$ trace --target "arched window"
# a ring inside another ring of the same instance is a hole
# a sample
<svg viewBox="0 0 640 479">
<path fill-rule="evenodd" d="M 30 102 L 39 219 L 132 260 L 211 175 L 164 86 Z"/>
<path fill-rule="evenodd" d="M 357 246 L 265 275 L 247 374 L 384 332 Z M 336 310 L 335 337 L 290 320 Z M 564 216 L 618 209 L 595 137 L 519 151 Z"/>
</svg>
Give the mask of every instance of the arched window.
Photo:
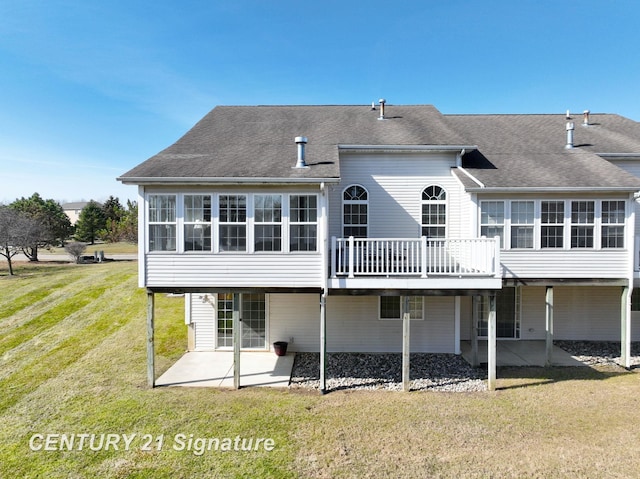
<svg viewBox="0 0 640 479">
<path fill-rule="evenodd" d="M 435 185 L 430 185 L 422 191 L 422 221 L 421 225 L 422 235 L 433 239 L 442 238 L 446 238 L 446 192 L 442 187 Z"/>
<path fill-rule="evenodd" d="M 361 185 L 350 185 L 343 191 L 343 234 L 345 238 L 352 236 L 358 238 L 366 238 L 368 235 L 368 193 Z"/>
</svg>

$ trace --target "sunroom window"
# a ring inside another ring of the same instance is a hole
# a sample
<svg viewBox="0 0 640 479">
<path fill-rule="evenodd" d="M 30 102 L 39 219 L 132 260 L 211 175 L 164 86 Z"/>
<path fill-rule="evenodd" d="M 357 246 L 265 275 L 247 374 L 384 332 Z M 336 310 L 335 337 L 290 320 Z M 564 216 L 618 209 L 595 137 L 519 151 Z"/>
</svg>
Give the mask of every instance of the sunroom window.
<svg viewBox="0 0 640 479">
<path fill-rule="evenodd" d="M 184 195 L 184 251 L 211 251 L 211 195 Z"/>
<path fill-rule="evenodd" d="M 534 201 L 511 201 L 511 248 L 533 248 L 534 244 Z"/>
<path fill-rule="evenodd" d="M 176 251 L 176 195 L 155 194 L 148 197 L 149 213 L 149 251 Z"/>
<path fill-rule="evenodd" d="M 247 232 L 246 228 L 247 216 L 247 197 L 244 195 L 220 195 L 219 200 L 219 247 L 220 251 L 246 251 L 246 236 Z"/>
<path fill-rule="evenodd" d="M 316 251 L 317 247 L 317 195 L 290 195 L 289 202 L 290 242 L 290 251 Z"/>
<path fill-rule="evenodd" d="M 500 238 L 501 245 L 504 246 L 504 226 L 505 222 L 504 201 L 481 201 L 481 235 L 489 238 L 493 238 L 498 235 Z"/>
<path fill-rule="evenodd" d="M 571 248 L 594 248 L 594 243 L 595 208 L 595 201 L 571 201 Z"/>
<path fill-rule="evenodd" d="M 624 248 L 624 242 L 625 201 L 602 201 L 601 224 L 601 248 Z"/>
<path fill-rule="evenodd" d="M 274 252 L 282 250 L 282 195 L 261 195 L 256 194 L 254 197 L 254 251 L 269 251 Z"/>
</svg>

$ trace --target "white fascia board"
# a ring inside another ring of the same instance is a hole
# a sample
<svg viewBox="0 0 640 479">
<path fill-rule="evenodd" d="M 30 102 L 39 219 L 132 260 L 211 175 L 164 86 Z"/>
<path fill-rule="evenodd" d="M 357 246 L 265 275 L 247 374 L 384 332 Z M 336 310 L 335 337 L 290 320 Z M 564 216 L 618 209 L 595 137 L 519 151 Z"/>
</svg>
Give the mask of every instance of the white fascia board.
<svg viewBox="0 0 640 479">
<path fill-rule="evenodd" d="M 212 184 L 228 185 L 245 184 L 310 184 L 333 183 L 339 183 L 340 179 L 336 177 L 330 178 L 280 178 L 258 177 L 160 177 L 156 178 L 152 177 L 118 177 L 117 180 L 127 185 L 153 185 L 168 184 L 172 185 L 181 184 L 201 184 L 205 185 Z"/>
<path fill-rule="evenodd" d="M 346 150 L 391 151 L 432 151 L 437 152 L 444 151 L 448 152 L 469 151 L 478 149 L 477 145 L 368 145 L 346 144 L 338 144 L 338 150 Z"/>
<path fill-rule="evenodd" d="M 605 159 L 630 159 L 628 160 L 640 159 L 640 153 L 597 153 L 595 154 Z"/>
<path fill-rule="evenodd" d="M 466 192 L 487 193 L 550 193 L 579 192 L 583 193 L 590 192 L 634 192 L 639 190 L 639 188 L 633 187 L 483 187 L 466 188 Z"/>
</svg>

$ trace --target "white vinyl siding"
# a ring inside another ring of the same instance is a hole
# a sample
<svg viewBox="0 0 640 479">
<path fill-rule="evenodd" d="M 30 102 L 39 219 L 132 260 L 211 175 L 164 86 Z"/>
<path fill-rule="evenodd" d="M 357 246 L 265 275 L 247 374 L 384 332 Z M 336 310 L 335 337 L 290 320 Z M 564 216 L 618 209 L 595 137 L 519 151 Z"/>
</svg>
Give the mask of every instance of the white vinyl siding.
<svg viewBox="0 0 640 479">
<path fill-rule="evenodd" d="M 329 220 L 330 236 L 343 237 L 343 189 L 350 185 L 359 184 L 368 191 L 368 230 L 367 234 L 369 238 L 417 238 L 421 236 L 422 210 L 421 194 L 430 185 L 437 184 L 447 192 L 447 234 L 449 238 L 459 238 L 463 229 L 468 227 L 468 219 L 463 220 L 460 215 L 463 188 L 451 172 L 451 168 L 455 166 L 455 155 L 435 153 L 427 154 L 343 154 L 340 161 L 341 177 L 341 186 L 331 189 Z"/>
<path fill-rule="evenodd" d="M 196 287 L 200 285 L 229 288 L 258 286 L 265 287 L 321 287 L 323 283 L 322 257 L 320 253 L 300 255 L 272 254 L 267 253 L 259 254 L 194 254 L 185 255 L 147 255 L 147 275 L 145 285 L 149 287 Z"/>
</svg>

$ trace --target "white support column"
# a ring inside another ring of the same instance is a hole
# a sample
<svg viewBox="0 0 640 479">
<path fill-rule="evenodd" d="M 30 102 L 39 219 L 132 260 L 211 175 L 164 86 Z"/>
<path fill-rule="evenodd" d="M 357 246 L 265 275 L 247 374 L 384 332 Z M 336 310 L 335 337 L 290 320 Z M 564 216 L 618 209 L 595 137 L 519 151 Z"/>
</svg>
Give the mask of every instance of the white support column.
<svg viewBox="0 0 640 479">
<path fill-rule="evenodd" d="M 409 297 L 405 295 L 402 305 L 403 331 L 402 367 L 402 390 L 408 392 L 410 389 L 410 318 Z"/>
<path fill-rule="evenodd" d="M 471 367 L 479 367 L 478 344 L 478 323 L 480 314 L 479 313 L 479 296 L 472 296 L 472 313 L 471 336 Z"/>
<path fill-rule="evenodd" d="M 551 366 L 553 362 L 553 342 L 554 334 L 553 311 L 554 305 L 553 286 L 546 286 L 545 306 L 545 310 L 546 350 L 545 366 Z"/>
<path fill-rule="evenodd" d="M 628 286 L 622 287 L 621 302 L 621 362 L 624 367 L 628 369 L 631 367 L 631 321 L 630 323 L 631 316 L 631 290 Z"/>
<path fill-rule="evenodd" d="M 326 391 L 326 364 L 327 360 L 326 339 L 326 292 L 320 295 L 320 379 L 320 392 L 324 394 Z"/>
<path fill-rule="evenodd" d="M 154 339 L 154 322 L 155 308 L 154 293 L 148 290 L 147 291 L 147 382 L 149 387 L 151 388 L 155 387 L 155 362 Z"/>
<path fill-rule="evenodd" d="M 234 292 L 233 297 L 233 311 L 232 315 L 233 323 L 233 359 L 234 381 L 234 389 L 240 389 L 240 361 L 241 339 L 241 329 L 240 306 L 240 294 Z"/>
<path fill-rule="evenodd" d="M 496 387 L 496 365 L 497 361 L 496 346 L 496 294 L 492 293 L 489 297 L 488 337 L 487 345 L 488 365 L 488 388 L 490 391 L 494 391 Z"/>
<path fill-rule="evenodd" d="M 454 301 L 454 351 L 457 356 L 461 354 L 460 340 L 461 336 L 460 332 L 461 310 L 461 296 L 455 296 Z"/>
</svg>

